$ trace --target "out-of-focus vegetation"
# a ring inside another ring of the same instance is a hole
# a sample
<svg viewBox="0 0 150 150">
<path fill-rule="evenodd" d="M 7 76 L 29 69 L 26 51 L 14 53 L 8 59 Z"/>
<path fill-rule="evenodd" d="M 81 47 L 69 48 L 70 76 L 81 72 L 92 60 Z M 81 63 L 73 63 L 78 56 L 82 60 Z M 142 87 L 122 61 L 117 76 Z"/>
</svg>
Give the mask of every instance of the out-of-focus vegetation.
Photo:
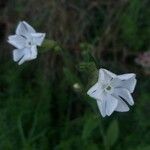
<svg viewBox="0 0 150 150">
<path fill-rule="evenodd" d="M 141 53 L 149 50 L 150 34 L 150 5 L 149 0 L 58 0 L 1 0 L 0 3 L 0 150 L 96 150 L 150 150 L 150 113 L 149 109 L 150 103 L 150 78 L 143 68 L 135 63 L 135 58 Z M 96 67 L 104 67 L 118 74 L 129 72 L 133 72 L 137 74 L 138 84 L 134 95 L 135 105 L 128 113 L 114 113 L 111 117 L 103 119 L 101 117 L 95 101 L 86 95 L 87 89 L 97 80 L 97 71 Z M 39 54 L 37 59 L 26 63 L 21 66 L 19 66 L 12 61 L 12 51 L 13 47 L 9 46 L 6 42 L 8 34 L 13 34 L 17 24 L 21 20 L 25 20 L 33 26 L 39 31 L 47 33 L 47 39 L 44 44 L 39 50 Z"/>
</svg>

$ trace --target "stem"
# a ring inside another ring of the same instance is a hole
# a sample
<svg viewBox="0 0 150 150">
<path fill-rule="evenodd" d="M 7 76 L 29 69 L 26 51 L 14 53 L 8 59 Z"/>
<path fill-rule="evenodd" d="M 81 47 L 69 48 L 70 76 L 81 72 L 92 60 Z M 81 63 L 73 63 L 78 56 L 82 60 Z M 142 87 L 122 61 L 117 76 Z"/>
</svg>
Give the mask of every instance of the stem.
<svg viewBox="0 0 150 150">
<path fill-rule="evenodd" d="M 89 61 L 90 60 L 92 60 L 95 64 L 97 69 L 99 70 L 100 66 L 100 65 L 96 59 L 91 53 L 92 52 L 88 52 L 88 53 L 90 57 Z"/>
<path fill-rule="evenodd" d="M 26 145 L 26 140 L 23 129 L 21 119 L 22 114 L 18 119 L 18 127 L 22 141 L 23 145 Z"/>
<path fill-rule="evenodd" d="M 107 139 L 105 135 L 104 129 L 101 121 L 100 123 L 100 132 L 102 136 L 103 142 L 105 149 L 106 150 L 110 150 L 110 148 L 107 142 Z"/>
</svg>

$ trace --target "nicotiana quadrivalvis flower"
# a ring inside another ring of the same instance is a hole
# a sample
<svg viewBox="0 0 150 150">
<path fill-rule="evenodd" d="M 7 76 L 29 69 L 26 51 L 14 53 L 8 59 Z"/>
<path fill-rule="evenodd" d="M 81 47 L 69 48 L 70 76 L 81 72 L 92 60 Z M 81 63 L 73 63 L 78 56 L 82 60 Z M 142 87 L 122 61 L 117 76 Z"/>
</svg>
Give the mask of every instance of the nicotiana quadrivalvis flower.
<svg viewBox="0 0 150 150">
<path fill-rule="evenodd" d="M 45 37 L 45 33 L 37 33 L 34 28 L 30 26 L 27 22 L 23 21 L 21 21 L 18 26 L 16 30 L 16 34 L 14 35 L 10 35 L 8 38 L 8 42 L 13 45 L 17 49 L 13 50 L 13 60 L 19 64 L 20 65 L 27 61 L 33 60 L 33 59 L 37 58 L 37 46 L 41 46 L 43 41 Z"/>
<path fill-rule="evenodd" d="M 132 73 L 120 75 L 117 75 L 105 69 L 100 69 L 99 72 L 99 78 L 96 84 L 92 87 L 91 87 L 87 93 L 89 96 L 95 99 L 96 99 L 99 109 L 103 117 L 108 116 L 110 116 L 114 111 L 121 112 L 125 112 L 129 111 L 129 109 L 128 105 L 134 105 L 134 102 L 132 97 L 131 94 L 134 90 L 136 85 L 137 80 L 136 79 L 136 75 Z"/>
</svg>

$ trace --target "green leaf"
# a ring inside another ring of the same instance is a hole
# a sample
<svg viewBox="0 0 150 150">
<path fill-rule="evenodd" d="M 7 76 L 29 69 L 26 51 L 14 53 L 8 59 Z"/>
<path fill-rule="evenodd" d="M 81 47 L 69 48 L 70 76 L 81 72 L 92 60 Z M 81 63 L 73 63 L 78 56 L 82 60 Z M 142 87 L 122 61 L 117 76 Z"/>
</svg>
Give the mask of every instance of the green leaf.
<svg viewBox="0 0 150 150">
<path fill-rule="evenodd" d="M 39 47 L 39 52 L 44 53 L 42 52 L 46 52 L 50 50 L 56 52 L 57 53 L 61 51 L 61 47 L 60 46 L 56 41 L 52 40 L 45 40 L 42 45 L 43 46 Z"/>
<path fill-rule="evenodd" d="M 150 150 L 150 146 L 145 146 L 144 147 L 140 147 L 136 150 Z"/>
<path fill-rule="evenodd" d="M 66 67 L 64 67 L 63 70 L 65 76 L 69 84 L 72 85 L 75 83 L 80 83 L 80 82 L 77 76 L 70 70 Z"/>
<path fill-rule="evenodd" d="M 99 150 L 98 146 L 96 144 L 92 143 L 87 143 L 87 145 L 86 150 Z"/>
<path fill-rule="evenodd" d="M 84 54 L 87 52 L 91 51 L 93 49 L 93 45 L 89 43 L 85 42 L 84 43 L 80 43 L 80 48 Z"/>
<path fill-rule="evenodd" d="M 80 71 L 92 72 L 96 70 L 97 70 L 97 69 L 94 62 L 83 62 L 79 63 L 79 67 L 78 65 Z"/>
<path fill-rule="evenodd" d="M 87 139 L 91 137 L 93 132 L 95 128 L 99 126 L 99 122 L 97 121 L 96 117 L 92 116 L 88 116 L 88 119 L 86 116 L 86 119 L 82 134 L 82 139 L 86 140 Z"/>
<path fill-rule="evenodd" d="M 114 121 L 112 121 L 107 130 L 106 137 L 106 142 L 109 147 L 111 147 L 117 142 L 119 135 L 119 130 L 118 123 L 115 119 Z"/>
</svg>

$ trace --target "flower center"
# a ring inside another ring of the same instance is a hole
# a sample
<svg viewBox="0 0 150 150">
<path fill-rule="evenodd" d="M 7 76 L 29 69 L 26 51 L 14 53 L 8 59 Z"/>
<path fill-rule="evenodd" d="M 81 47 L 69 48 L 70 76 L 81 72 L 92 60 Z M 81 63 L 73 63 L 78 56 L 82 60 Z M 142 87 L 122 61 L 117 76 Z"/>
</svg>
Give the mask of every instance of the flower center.
<svg viewBox="0 0 150 150">
<path fill-rule="evenodd" d="M 107 90 L 109 91 L 113 88 L 111 86 L 107 86 L 106 89 Z"/>
<path fill-rule="evenodd" d="M 33 41 L 32 38 L 30 38 L 26 40 L 26 47 L 31 47 L 33 45 Z"/>
<path fill-rule="evenodd" d="M 105 91 L 106 92 L 110 94 L 114 93 L 113 92 L 113 88 L 114 89 L 111 85 L 106 85 L 104 89 Z"/>
</svg>

